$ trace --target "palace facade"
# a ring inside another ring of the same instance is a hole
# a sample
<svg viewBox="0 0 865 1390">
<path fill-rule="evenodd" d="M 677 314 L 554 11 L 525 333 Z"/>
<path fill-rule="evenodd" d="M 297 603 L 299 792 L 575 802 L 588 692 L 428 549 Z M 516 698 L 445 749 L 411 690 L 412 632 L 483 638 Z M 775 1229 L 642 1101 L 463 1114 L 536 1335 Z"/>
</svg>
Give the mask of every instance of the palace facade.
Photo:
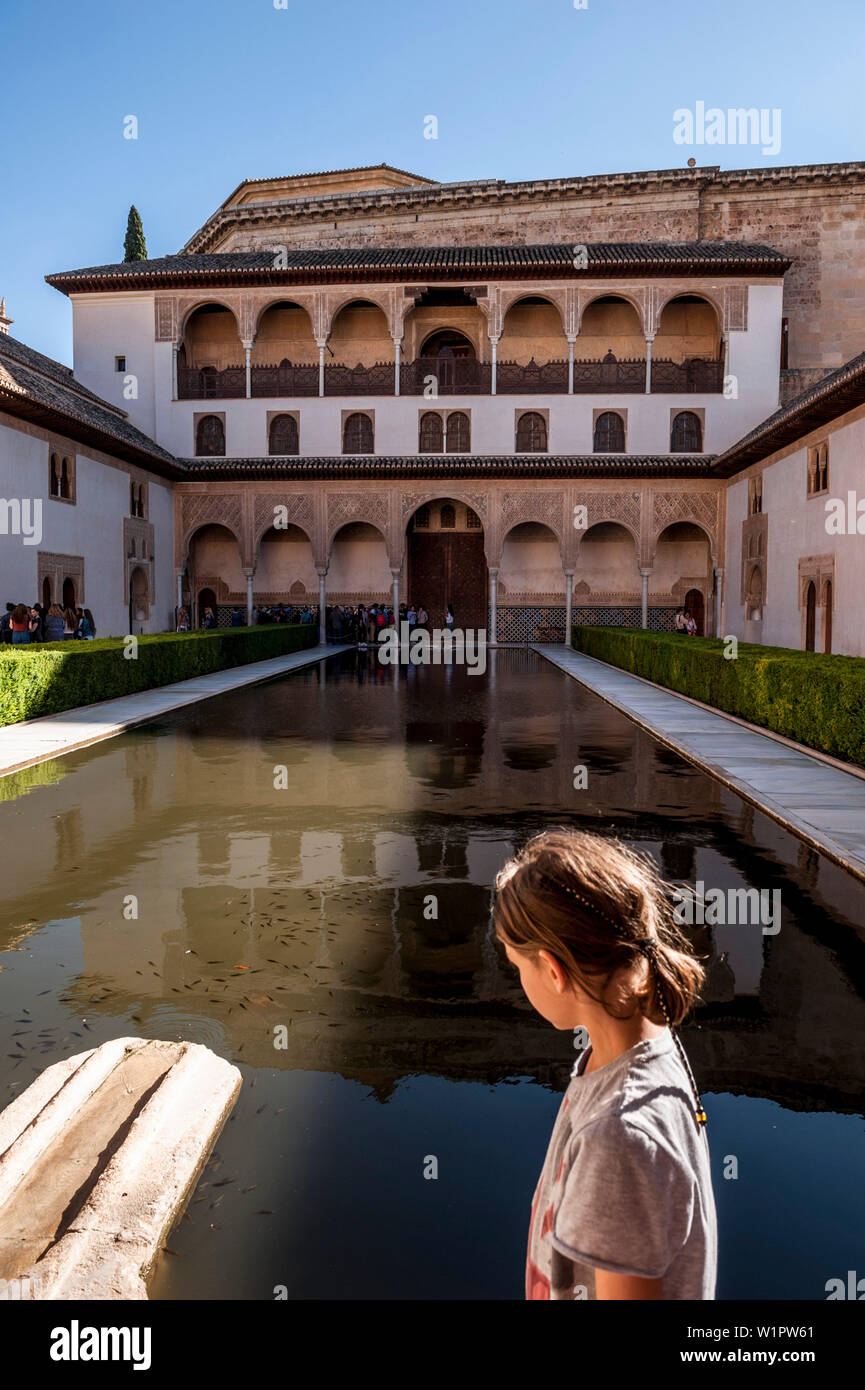
<svg viewBox="0 0 865 1390">
<path fill-rule="evenodd" d="M 831 531 L 828 505 L 861 484 L 865 371 L 857 355 L 865 337 L 862 259 L 865 165 L 763 171 L 680 170 L 523 184 L 437 184 L 388 166 L 242 183 L 177 256 L 48 275 L 74 306 L 74 372 L 31 351 L 0 328 L 0 490 L 8 511 L 0 571 L 8 599 L 69 598 L 92 607 L 101 632 L 158 631 L 173 626 L 175 606 L 214 607 L 225 624 L 233 608 L 280 602 L 294 607 L 377 601 L 424 603 L 437 625 L 450 602 L 461 627 L 487 627 L 492 641 L 563 640 L 572 620 L 670 629 L 676 607 L 689 607 L 703 632 L 865 656 L 854 596 L 865 576 L 854 531 Z M 15 535 L 13 506 L 41 500 L 41 536 Z"/>
</svg>

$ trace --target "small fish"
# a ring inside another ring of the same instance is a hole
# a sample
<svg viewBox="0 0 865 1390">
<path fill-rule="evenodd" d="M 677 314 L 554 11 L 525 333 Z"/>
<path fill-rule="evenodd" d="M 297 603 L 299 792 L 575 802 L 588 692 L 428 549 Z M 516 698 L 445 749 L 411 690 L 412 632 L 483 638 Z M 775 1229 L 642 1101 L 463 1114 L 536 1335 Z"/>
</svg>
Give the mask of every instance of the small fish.
<svg viewBox="0 0 865 1390">
<path fill-rule="evenodd" d="M 269 1209 L 259 1209 L 253 1214 L 269 1215 L 276 1214 L 275 1210 Z"/>
<path fill-rule="evenodd" d="M 175 1257 L 180 1258 L 180 1253 L 166 1246 L 160 1247 L 165 1254 L 171 1255 Z"/>
</svg>

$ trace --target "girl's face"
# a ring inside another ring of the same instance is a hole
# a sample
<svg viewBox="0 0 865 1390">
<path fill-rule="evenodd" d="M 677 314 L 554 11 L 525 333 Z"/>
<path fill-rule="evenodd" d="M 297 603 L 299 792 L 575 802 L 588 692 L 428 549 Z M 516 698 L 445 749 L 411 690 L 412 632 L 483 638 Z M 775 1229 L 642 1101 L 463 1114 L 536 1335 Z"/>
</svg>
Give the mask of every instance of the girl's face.
<svg viewBox="0 0 865 1390">
<path fill-rule="evenodd" d="M 535 957 L 514 950 L 508 943 L 504 943 L 504 949 L 509 960 L 519 972 L 521 985 L 528 1000 L 539 1014 L 559 1029 L 572 1029 L 585 1022 L 575 986 L 556 958 L 545 950 L 539 951 Z"/>
</svg>

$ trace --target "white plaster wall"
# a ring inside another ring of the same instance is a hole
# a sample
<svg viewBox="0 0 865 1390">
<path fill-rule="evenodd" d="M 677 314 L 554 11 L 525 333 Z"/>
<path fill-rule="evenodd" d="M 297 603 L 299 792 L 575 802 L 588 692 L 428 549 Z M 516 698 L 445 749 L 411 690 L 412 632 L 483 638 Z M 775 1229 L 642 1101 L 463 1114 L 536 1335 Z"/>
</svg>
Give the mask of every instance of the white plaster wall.
<svg viewBox="0 0 865 1390">
<path fill-rule="evenodd" d="M 554 534 L 545 526 L 535 523 L 525 523 L 514 528 L 508 533 L 503 545 L 499 575 L 500 591 L 514 593 L 565 593 L 565 583 L 559 544 Z"/>
<path fill-rule="evenodd" d="M 129 513 L 129 474 L 124 470 L 93 460 L 68 441 L 63 450 L 76 458 L 76 500 L 73 504 L 48 497 L 49 443 L 4 423 L 0 416 L 0 498 L 28 498 L 42 502 L 42 536 L 38 545 L 24 545 L 22 537 L 0 534 L 0 601 L 42 601 L 37 588 L 38 550 L 79 556 L 84 559 L 85 593 L 83 603 L 92 610 L 100 636 L 121 635 L 128 631 L 128 603 L 125 596 L 125 560 L 123 548 L 123 519 Z M 154 523 L 155 547 L 154 581 L 155 603 L 151 610 L 150 631 L 161 631 L 172 625 L 173 595 L 173 506 L 170 486 L 148 474 L 148 519 Z"/>
<path fill-rule="evenodd" d="M 335 538 L 331 551 L 327 583 L 328 592 L 377 592 L 391 589 L 392 579 L 385 542 L 381 534 L 372 527 L 361 523 L 354 523 L 342 529 Z"/>
<path fill-rule="evenodd" d="M 798 559 L 835 553 L 835 599 L 832 644 L 833 652 L 865 657 L 865 619 L 861 596 L 865 590 L 865 534 L 834 535 L 827 532 L 826 496 L 806 497 L 807 439 L 798 450 L 763 469 L 763 511 L 768 517 L 767 557 L 762 635 L 762 643 L 802 649 L 802 615 L 799 606 Z M 828 498 L 846 500 L 851 490 L 859 500 L 865 499 L 862 461 L 865 450 L 865 419 L 853 420 L 828 433 L 830 466 Z M 747 513 L 748 480 L 746 476 L 734 481 L 727 490 L 726 631 L 743 639 L 745 611 L 740 601 L 741 551 L 741 524 Z M 822 607 L 817 610 L 817 646 L 822 636 Z M 827 438 L 825 430 L 812 440 Z"/>
<path fill-rule="evenodd" d="M 134 292 L 122 294 L 92 294 L 72 296 L 73 312 L 73 370 L 78 380 L 101 397 L 126 412 L 131 422 L 153 439 L 157 428 L 154 367 L 155 327 L 153 293 Z M 126 375 L 115 371 L 115 356 L 126 356 Z M 137 391 L 137 396 L 124 396 L 126 379 L 131 374 L 136 380 L 125 389 Z M 170 369 L 168 391 L 170 396 Z"/>
</svg>

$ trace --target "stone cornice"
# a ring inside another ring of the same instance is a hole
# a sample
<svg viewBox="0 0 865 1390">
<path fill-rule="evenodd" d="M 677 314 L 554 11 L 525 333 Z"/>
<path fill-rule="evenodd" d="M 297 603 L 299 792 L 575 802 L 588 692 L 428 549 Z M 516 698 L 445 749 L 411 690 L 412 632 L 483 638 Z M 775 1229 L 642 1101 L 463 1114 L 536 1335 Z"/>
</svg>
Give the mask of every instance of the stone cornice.
<svg viewBox="0 0 865 1390">
<path fill-rule="evenodd" d="M 719 166 L 668 169 L 511 182 L 487 179 L 348 194 L 320 195 L 299 199 L 219 208 L 187 242 L 180 254 L 216 250 L 230 231 L 279 226 L 339 216 L 346 220 L 378 210 L 387 211 L 513 205 L 541 200 L 547 203 L 561 199 L 594 198 L 602 194 L 655 194 L 662 191 L 689 192 L 698 197 L 713 189 L 777 187 L 819 183 L 844 184 L 857 183 L 865 187 L 865 162 L 741 169 L 722 171 Z"/>
</svg>

